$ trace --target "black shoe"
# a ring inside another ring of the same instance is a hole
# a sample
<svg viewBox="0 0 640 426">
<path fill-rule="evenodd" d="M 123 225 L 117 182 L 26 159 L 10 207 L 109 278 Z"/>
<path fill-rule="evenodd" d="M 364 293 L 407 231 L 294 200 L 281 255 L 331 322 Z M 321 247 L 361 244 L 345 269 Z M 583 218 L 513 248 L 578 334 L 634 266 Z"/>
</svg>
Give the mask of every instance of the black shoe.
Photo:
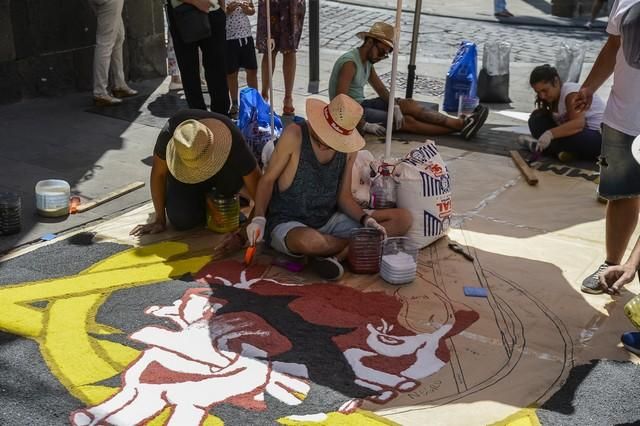
<svg viewBox="0 0 640 426">
<path fill-rule="evenodd" d="M 342 266 L 338 260 L 334 257 L 311 257 L 308 264 L 312 271 L 322 278 L 327 280 L 334 281 L 338 280 L 344 275 L 344 270 Z"/>
<path fill-rule="evenodd" d="M 485 122 L 489 113 L 489 109 L 485 106 L 479 104 L 474 111 L 470 116 L 466 117 L 464 121 L 464 125 L 460 133 L 466 141 L 468 140 L 475 136 L 475 135 Z"/>
</svg>

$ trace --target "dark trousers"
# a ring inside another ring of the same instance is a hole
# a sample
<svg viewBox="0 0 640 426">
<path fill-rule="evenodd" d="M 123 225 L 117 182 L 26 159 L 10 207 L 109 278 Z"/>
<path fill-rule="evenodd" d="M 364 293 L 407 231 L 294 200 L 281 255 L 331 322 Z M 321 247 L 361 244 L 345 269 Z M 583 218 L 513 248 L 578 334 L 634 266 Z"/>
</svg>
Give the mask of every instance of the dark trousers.
<svg viewBox="0 0 640 426">
<path fill-rule="evenodd" d="M 546 150 L 544 150 L 544 154 L 552 156 L 556 156 L 561 152 L 570 152 L 580 159 L 585 160 L 596 160 L 601 152 L 602 137 L 600 132 L 585 127 L 583 130 L 576 134 L 566 137 L 554 139 Z M 535 110 L 530 116 L 528 123 L 530 131 L 533 137 L 537 139 L 546 131 L 558 126 L 549 112 L 544 110 Z"/>
<path fill-rule="evenodd" d="M 213 186 L 213 181 L 210 179 L 197 184 L 187 184 L 177 181 L 169 172 L 166 182 L 166 193 L 165 208 L 169 221 L 176 230 L 186 230 L 205 225 L 206 221 L 206 194 L 211 191 Z"/>
<path fill-rule="evenodd" d="M 169 3 L 167 10 L 169 29 L 173 41 L 176 58 L 180 72 L 186 99 L 190 108 L 207 110 L 201 87 L 198 49 L 202 51 L 202 58 L 205 78 L 211 99 L 211 111 L 222 114 L 227 115 L 230 107 L 230 103 L 226 73 L 226 14 L 220 9 L 208 13 L 212 32 L 210 37 L 193 43 L 187 43 L 183 42 L 175 25 L 172 8 Z"/>
</svg>

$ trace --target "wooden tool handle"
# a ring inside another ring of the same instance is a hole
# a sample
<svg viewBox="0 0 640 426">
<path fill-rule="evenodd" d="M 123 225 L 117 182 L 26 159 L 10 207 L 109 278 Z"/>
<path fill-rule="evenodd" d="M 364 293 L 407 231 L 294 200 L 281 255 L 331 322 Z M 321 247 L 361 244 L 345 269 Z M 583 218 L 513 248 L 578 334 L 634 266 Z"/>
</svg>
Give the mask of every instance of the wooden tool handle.
<svg viewBox="0 0 640 426">
<path fill-rule="evenodd" d="M 106 202 L 107 202 L 126 194 L 144 186 L 145 186 L 145 182 L 134 182 L 105 195 L 97 198 L 87 203 L 83 203 L 79 204 L 76 208 L 76 212 L 79 213 L 86 211 Z"/>
<path fill-rule="evenodd" d="M 509 151 L 510 155 L 514 162 L 517 167 L 529 185 L 535 185 L 538 183 L 538 179 L 533 169 L 530 168 L 519 153 L 518 151 L 511 150 L 513 151 Z"/>
</svg>

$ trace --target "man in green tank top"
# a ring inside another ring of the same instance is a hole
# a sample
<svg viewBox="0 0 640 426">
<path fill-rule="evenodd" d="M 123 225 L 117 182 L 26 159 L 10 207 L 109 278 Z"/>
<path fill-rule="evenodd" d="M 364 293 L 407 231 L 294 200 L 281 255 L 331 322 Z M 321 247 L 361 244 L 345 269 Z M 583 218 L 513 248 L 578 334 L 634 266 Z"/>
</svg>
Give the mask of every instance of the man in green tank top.
<svg viewBox="0 0 640 426">
<path fill-rule="evenodd" d="M 394 46 L 394 27 L 383 22 L 375 22 L 368 32 L 361 32 L 356 35 L 364 41 L 362 45 L 343 54 L 334 64 L 329 83 L 329 95 L 331 99 L 340 94 L 347 94 L 361 104 L 364 109 L 364 115 L 357 128 L 362 132 L 383 135 L 386 131 L 389 92 L 375 71 L 374 64 L 388 57 Z M 466 139 L 472 138 L 484 123 L 488 115 L 488 108 L 480 104 L 470 116 L 453 117 L 430 110 L 411 99 L 396 98 L 394 108 L 393 129 L 429 136 L 445 135 L 457 132 Z M 365 83 L 369 83 L 378 95 L 376 99 L 365 99 L 364 90 Z"/>
<path fill-rule="evenodd" d="M 329 104 L 318 99 L 308 98 L 306 104 L 307 120 L 287 126 L 279 140 L 258 186 L 255 202 L 255 216 L 247 228 L 249 243 L 253 245 L 264 238 L 275 250 L 291 256 L 308 256 L 311 269 L 326 280 L 337 280 L 344 274 L 340 261 L 346 258 L 350 232 L 363 226 L 376 229 L 389 236 L 403 236 L 413 223 L 411 213 L 404 209 L 383 209 L 372 212 L 365 212 L 354 199 L 351 190 L 352 169 L 358 151 L 365 145 L 365 141 L 355 128 L 362 115 L 362 107 L 347 95 L 338 95 Z"/>
</svg>

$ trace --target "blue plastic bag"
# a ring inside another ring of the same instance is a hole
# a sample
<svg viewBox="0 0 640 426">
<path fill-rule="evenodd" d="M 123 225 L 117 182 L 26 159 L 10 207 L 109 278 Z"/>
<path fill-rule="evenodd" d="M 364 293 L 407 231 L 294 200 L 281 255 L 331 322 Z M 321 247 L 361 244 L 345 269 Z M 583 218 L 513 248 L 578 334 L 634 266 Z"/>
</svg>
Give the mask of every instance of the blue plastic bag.
<svg viewBox="0 0 640 426">
<path fill-rule="evenodd" d="M 452 62 L 452 64 L 447 74 L 445 86 L 445 95 L 443 105 L 443 111 L 458 113 L 458 104 L 460 95 L 477 97 L 477 51 L 475 43 L 463 41 L 460 46 Z"/>
<path fill-rule="evenodd" d="M 262 167 L 262 152 L 264 147 L 271 139 L 270 116 L 270 108 L 269 104 L 265 102 L 258 91 L 253 88 L 247 87 L 240 90 L 239 101 L 238 126 L 246 141 L 261 167 Z M 280 138 L 283 128 L 281 119 L 278 115 L 274 114 L 274 139 Z"/>
</svg>

